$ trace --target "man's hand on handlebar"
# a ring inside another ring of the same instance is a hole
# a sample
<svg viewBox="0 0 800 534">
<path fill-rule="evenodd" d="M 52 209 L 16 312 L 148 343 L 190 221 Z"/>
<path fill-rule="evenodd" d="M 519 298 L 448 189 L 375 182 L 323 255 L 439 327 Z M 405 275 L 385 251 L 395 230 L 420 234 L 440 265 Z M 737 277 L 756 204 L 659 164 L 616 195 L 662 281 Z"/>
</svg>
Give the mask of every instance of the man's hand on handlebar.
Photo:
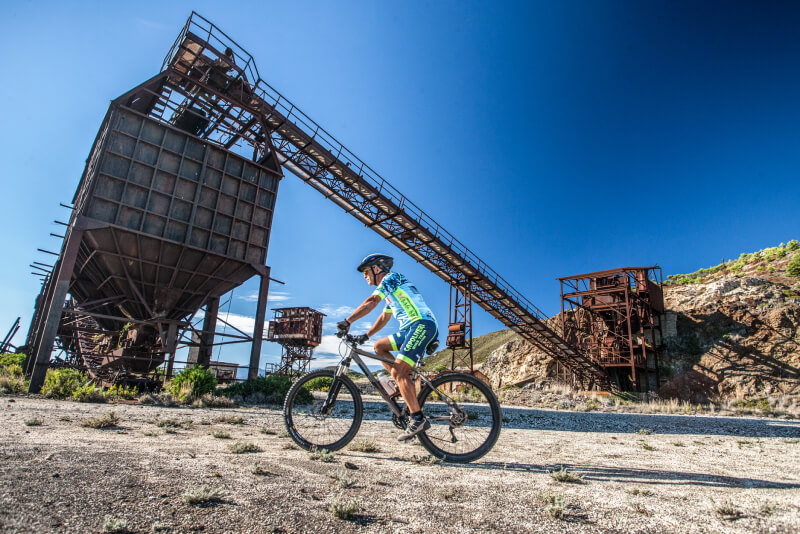
<svg viewBox="0 0 800 534">
<path fill-rule="evenodd" d="M 337 337 L 342 338 L 348 333 L 350 327 L 350 323 L 346 319 L 337 323 Z"/>
<path fill-rule="evenodd" d="M 364 344 L 369 340 L 369 336 L 365 334 L 357 335 L 345 334 L 347 335 L 339 336 L 345 339 L 345 341 L 352 343 L 356 345 L 360 345 Z"/>
</svg>

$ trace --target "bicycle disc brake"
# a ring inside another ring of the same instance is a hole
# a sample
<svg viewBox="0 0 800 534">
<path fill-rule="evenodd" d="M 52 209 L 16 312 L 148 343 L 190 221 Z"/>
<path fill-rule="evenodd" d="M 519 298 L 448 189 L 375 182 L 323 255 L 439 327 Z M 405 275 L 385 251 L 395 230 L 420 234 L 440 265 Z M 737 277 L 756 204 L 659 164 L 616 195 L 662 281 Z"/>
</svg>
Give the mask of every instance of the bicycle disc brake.
<svg viewBox="0 0 800 534">
<path fill-rule="evenodd" d="M 450 412 L 450 419 L 449 421 L 452 434 L 452 428 L 455 427 L 463 426 L 468 419 L 468 413 L 460 406 L 456 404 L 449 406 Z"/>
</svg>

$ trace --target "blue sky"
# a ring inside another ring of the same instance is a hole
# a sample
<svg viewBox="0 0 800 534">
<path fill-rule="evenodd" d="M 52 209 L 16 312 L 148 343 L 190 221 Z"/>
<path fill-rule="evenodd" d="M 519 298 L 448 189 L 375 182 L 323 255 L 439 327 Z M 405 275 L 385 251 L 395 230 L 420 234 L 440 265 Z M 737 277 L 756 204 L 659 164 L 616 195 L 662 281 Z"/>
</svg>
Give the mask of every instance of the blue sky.
<svg viewBox="0 0 800 534">
<path fill-rule="evenodd" d="M 22 343 L 39 285 L 27 266 L 32 261 L 52 262 L 36 248 L 58 249 L 54 219 L 66 220 L 68 213 L 57 204 L 70 201 L 108 102 L 158 72 L 163 58 L 193 9 L 206 16 L 254 56 L 262 77 L 410 198 L 548 315 L 560 310 L 557 277 L 626 265 L 662 265 L 666 274 L 692 271 L 747 252 L 800 237 L 800 149 L 800 6 L 786 2 L 405 2 L 266 2 L 239 8 L 223 2 L 87 2 L 78 4 L 13 2 L 3 7 L 0 36 L 6 59 L 0 94 L 5 105 L 0 136 L 4 208 L 0 213 L 5 260 L 0 265 L 0 329 L 5 330 L 20 315 L 24 326 L 14 341 Z M 289 173 L 280 185 L 268 260 L 274 277 L 287 283 L 275 287 L 270 306 L 313 306 L 328 313 L 331 325 L 370 292 L 353 267 L 367 252 L 396 252 L 376 235 Z M 406 257 L 397 255 L 397 267 L 417 284 L 443 324 L 448 319 L 448 286 Z M 252 323 L 254 280 L 235 291 L 223 309 L 238 325 Z M 478 335 L 502 328 L 489 314 L 477 312 L 473 329 Z M 225 347 L 217 358 L 244 363 L 246 351 Z M 318 352 L 322 364 L 337 348 L 329 336 Z M 280 349 L 266 345 L 261 362 L 275 361 Z"/>
</svg>

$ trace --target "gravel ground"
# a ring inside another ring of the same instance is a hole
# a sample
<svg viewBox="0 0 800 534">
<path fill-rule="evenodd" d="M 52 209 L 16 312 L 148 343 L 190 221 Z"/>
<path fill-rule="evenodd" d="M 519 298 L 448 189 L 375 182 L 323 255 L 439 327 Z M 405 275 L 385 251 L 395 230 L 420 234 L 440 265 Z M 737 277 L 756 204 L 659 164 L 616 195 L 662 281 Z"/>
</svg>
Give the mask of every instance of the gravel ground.
<svg viewBox="0 0 800 534">
<path fill-rule="evenodd" d="M 493 451 L 475 464 L 429 464 L 426 451 L 416 444 L 400 444 L 379 403 L 367 399 L 365 421 L 355 441 L 370 440 L 381 449 L 377 452 L 338 451 L 330 463 L 314 460 L 283 436 L 280 411 L 262 408 L 212 409 L 170 408 L 124 404 L 84 404 L 22 396 L 0 396 L 0 532 L 100 532 L 127 524 L 127 532 L 489 532 L 800 532 L 800 422 L 770 419 L 566 412 L 505 406 L 505 429 Z M 204 486 L 226 492 L 220 503 L 188 505 L 183 497 L 187 490 Z M 118 426 L 100 430 L 81 426 L 84 421 L 112 410 L 119 416 Z M 336 500 L 354 501 L 358 511 L 347 520 L 336 518 L 328 508 Z M 558 482 L 548 473 L 563 466 L 583 479 L 578 483 Z M 235 455 L 228 447 L 237 440 L 256 444 L 262 451 Z M 174 430 L 156 424 L 166 419 L 192 422 Z M 214 422 L 214 418 L 242 416 L 244 423 Z M 255 462 L 269 473 L 259 475 L 252 473 Z M 211 436 L 229 434 L 229 439 Z"/>
</svg>

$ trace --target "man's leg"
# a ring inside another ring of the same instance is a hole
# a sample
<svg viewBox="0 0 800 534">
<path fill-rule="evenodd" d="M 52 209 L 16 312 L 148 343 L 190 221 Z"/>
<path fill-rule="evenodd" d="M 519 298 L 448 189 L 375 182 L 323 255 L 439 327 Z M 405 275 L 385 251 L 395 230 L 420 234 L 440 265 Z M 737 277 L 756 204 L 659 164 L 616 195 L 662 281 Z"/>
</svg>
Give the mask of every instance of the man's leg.
<svg viewBox="0 0 800 534">
<path fill-rule="evenodd" d="M 398 386 L 399 391 L 407 406 L 410 413 L 417 413 L 420 409 L 416 394 L 416 389 L 411 378 L 412 367 L 407 363 L 397 358 L 390 372 Z"/>
<path fill-rule="evenodd" d="M 413 413 L 419 411 L 419 405 L 416 396 L 416 389 L 411 378 L 411 373 L 412 367 L 407 363 L 398 359 L 392 364 L 381 362 L 398 385 L 398 389 L 410 412 Z M 389 337 L 385 337 L 377 341 L 374 346 L 376 354 L 387 357 L 392 357 L 391 351 L 395 350 Z"/>
<path fill-rule="evenodd" d="M 375 353 L 381 356 L 388 358 L 393 358 L 391 351 L 396 349 L 393 349 L 391 341 L 388 336 L 380 339 L 375 343 L 374 347 Z M 388 372 L 392 375 L 393 369 L 393 364 L 381 362 Z"/>
</svg>

